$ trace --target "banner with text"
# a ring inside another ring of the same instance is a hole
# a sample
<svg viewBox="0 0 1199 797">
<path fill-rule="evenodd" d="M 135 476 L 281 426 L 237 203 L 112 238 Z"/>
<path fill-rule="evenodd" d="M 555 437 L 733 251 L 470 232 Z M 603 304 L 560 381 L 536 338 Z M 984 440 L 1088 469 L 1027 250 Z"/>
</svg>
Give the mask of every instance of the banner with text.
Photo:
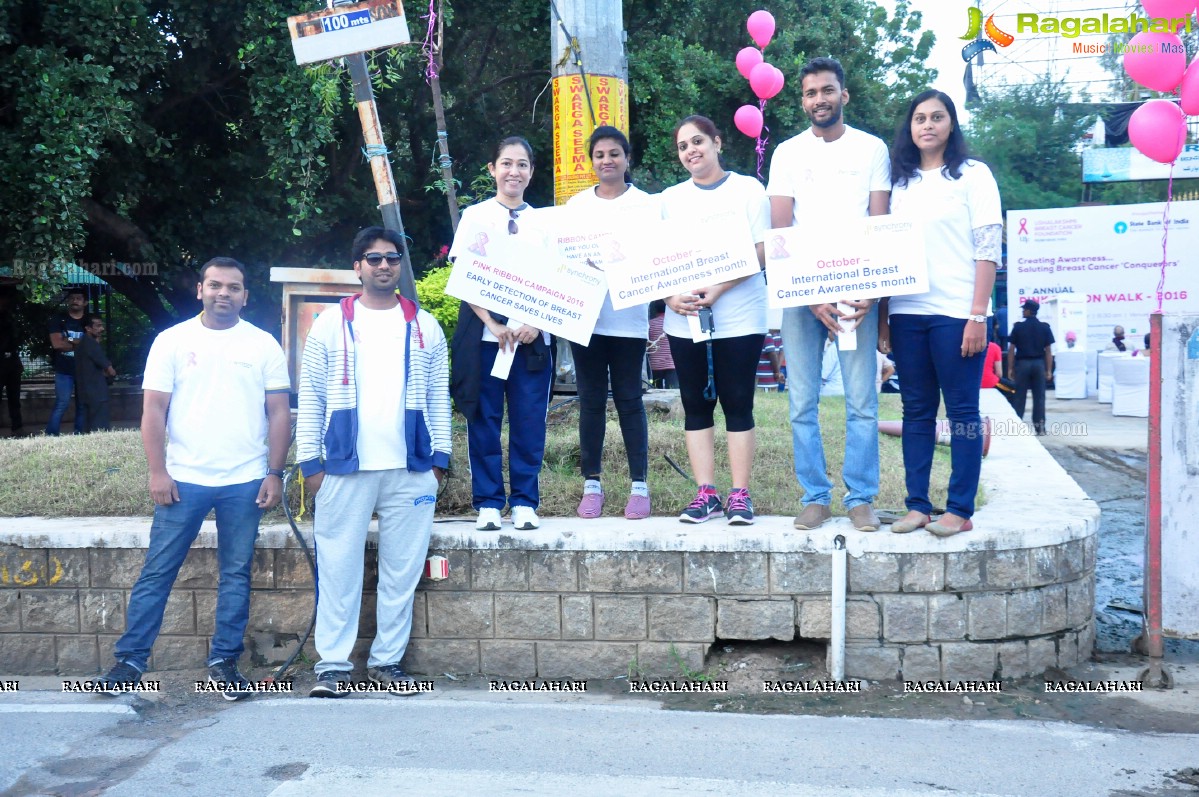
<svg viewBox="0 0 1199 797">
<path fill-rule="evenodd" d="M 1111 341 L 1113 325 L 1123 325 L 1129 347 L 1142 348 L 1149 317 L 1158 305 L 1157 289 L 1163 261 L 1164 203 L 1008 211 L 1007 295 L 1009 327 L 1021 318 L 1019 307 L 1027 298 L 1042 301 L 1052 296 L 1073 293 L 1087 302 L 1087 347 L 1102 351 Z M 1170 209 L 1162 307 L 1164 312 L 1180 312 L 1193 308 L 1199 295 L 1199 202 L 1172 202 Z"/>
<path fill-rule="evenodd" d="M 554 181 L 555 203 L 561 205 L 578 192 L 595 184 L 598 180 L 592 167 L 588 144 L 589 137 L 596 127 L 607 125 L 613 126 L 629 134 L 628 86 L 626 82 L 615 76 L 570 74 L 554 77 L 552 83 L 552 98 L 554 137 Z"/>
<path fill-rule="evenodd" d="M 457 257 L 446 287 L 447 294 L 583 345 L 589 343 L 605 294 L 605 282 L 602 273 L 587 267 L 564 262 L 551 250 L 528 240 L 529 236 L 489 236 L 483 235 L 468 247 L 468 252 Z"/>
<path fill-rule="evenodd" d="M 654 220 L 641 224 L 632 224 L 614 234 L 610 244 L 616 250 L 606 268 L 612 305 L 617 310 L 761 272 L 756 249 L 748 223 L 741 212 L 717 215 L 703 220 Z"/>
<path fill-rule="evenodd" d="M 928 277 L 923 226 L 920 222 L 895 215 L 848 219 L 822 225 L 821 240 L 837 242 L 828 246 L 816 244 L 796 227 L 774 229 L 769 232 L 765 247 L 769 307 L 805 306 L 841 301 L 928 292 Z"/>
</svg>

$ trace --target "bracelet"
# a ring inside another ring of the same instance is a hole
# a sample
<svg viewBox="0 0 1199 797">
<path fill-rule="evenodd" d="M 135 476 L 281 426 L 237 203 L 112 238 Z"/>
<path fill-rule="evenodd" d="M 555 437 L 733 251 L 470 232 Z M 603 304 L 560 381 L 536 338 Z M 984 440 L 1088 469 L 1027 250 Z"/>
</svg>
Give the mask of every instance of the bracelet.
<svg viewBox="0 0 1199 797">
<path fill-rule="evenodd" d="M 986 324 L 988 316 L 984 315 L 968 315 L 968 320 L 972 322 Z"/>
<path fill-rule="evenodd" d="M 284 475 L 284 470 L 282 469 L 272 468 L 267 471 L 267 476 L 275 476 L 282 479 Z"/>
</svg>

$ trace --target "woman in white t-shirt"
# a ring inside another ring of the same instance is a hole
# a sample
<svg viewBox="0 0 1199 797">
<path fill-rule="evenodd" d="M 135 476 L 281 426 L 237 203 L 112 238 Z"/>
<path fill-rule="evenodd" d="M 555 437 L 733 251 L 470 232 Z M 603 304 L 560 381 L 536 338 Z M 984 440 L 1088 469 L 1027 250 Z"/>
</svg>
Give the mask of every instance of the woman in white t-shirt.
<svg viewBox="0 0 1199 797">
<path fill-rule="evenodd" d="M 504 317 L 462 301 L 452 344 L 451 394 L 459 410 L 467 419 L 473 507 L 479 512 L 476 529 L 497 531 L 501 526 L 501 511 L 508 502 L 514 527 L 521 530 L 538 528 L 539 476 L 545 448 L 546 416 L 553 374 L 549 336 L 528 324 L 513 330 Z M 541 235 L 522 214 L 531 208 L 523 197 L 533 172 L 533 153 L 526 139 L 514 136 L 501 140 L 487 169 L 496 182 L 497 195 L 464 210 L 450 252 L 451 259 L 468 256 L 496 236 Z M 502 467 L 501 431 L 506 403 L 510 430 L 508 457 L 510 494 L 506 496 Z M 507 380 L 490 375 L 500 349 L 514 350 L 514 358 Z"/>
<path fill-rule="evenodd" d="M 930 290 L 926 293 L 891 297 L 888 301 L 889 324 L 880 318 L 879 347 L 884 353 L 891 347 L 902 380 L 903 426 L 902 442 L 909 514 L 891 525 L 892 532 L 904 533 L 923 528 L 942 538 L 970 530 L 984 447 L 979 408 L 979 387 L 985 357 L 990 299 L 1000 255 L 1002 220 L 999 189 L 987 165 L 968 157 L 953 101 L 941 91 L 928 90 L 914 97 L 892 148 L 892 214 L 916 218 L 924 223 Z M 932 506 L 927 494 L 936 435 L 936 415 L 943 396 L 951 431 L 951 470 L 945 514 L 931 522 Z"/>
<path fill-rule="evenodd" d="M 580 465 L 586 483 L 576 514 L 583 519 L 600 517 L 605 497 L 600 480 L 606 425 L 607 393 L 610 386 L 626 450 L 632 486 L 623 514 L 629 519 L 642 519 L 650 516 L 651 506 L 647 482 L 648 460 L 648 431 L 646 413 L 642 397 L 642 381 L 648 326 L 647 306 L 642 304 L 620 310 L 613 309 L 610 296 L 606 296 L 588 346 L 570 342 L 576 370 L 579 404 Z M 598 126 L 589 141 L 592 164 L 600 183 L 577 194 L 567 202 L 567 207 L 593 219 L 604 219 L 617 225 L 631 213 L 656 212 L 653 199 L 628 181 L 630 144 L 623 132 L 612 126 Z"/>
<path fill-rule="evenodd" d="M 761 272 L 667 298 L 666 328 L 676 369 L 685 416 L 686 443 L 692 472 L 699 485 L 697 496 L 679 515 L 682 522 L 701 523 L 723 512 L 730 524 L 747 525 L 755 522 L 748 488 L 756 442 L 753 415 L 757 364 L 767 330 L 765 282 Z M 764 188 L 756 179 L 724 170 L 720 157 L 722 137 L 710 118 L 690 115 L 677 125 L 674 138 L 679 158 L 691 179 L 666 189 L 660 196 L 663 218 L 684 219 L 700 227 L 719 217 L 745 218 L 761 265 L 764 261 L 763 241 L 770 226 L 770 206 Z M 714 410 L 718 399 L 725 417 L 732 485 L 725 507 L 714 485 Z M 690 332 L 687 316 L 705 317 L 710 309 L 713 332 L 711 341 L 695 343 Z"/>
</svg>

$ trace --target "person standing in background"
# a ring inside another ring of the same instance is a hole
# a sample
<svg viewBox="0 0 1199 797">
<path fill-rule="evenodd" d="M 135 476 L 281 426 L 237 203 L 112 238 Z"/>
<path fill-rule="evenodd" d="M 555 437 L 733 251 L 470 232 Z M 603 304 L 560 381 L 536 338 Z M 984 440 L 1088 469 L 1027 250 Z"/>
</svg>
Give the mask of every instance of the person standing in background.
<svg viewBox="0 0 1199 797">
<path fill-rule="evenodd" d="M 49 341 L 54 351 L 53 362 L 55 374 L 55 403 L 45 430 L 47 435 L 56 436 L 60 434 L 61 422 L 71 402 L 75 380 L 75 347 L 84 335 L 82 320 L 87 309 L 87 299 L 83 289 L 73 288 L 67 291 L 66 300 L 67 312 L 56 317 L 49 324 Z M 75 395 L 74 429 L 76 434 L 82 433 L 84 426 L 82 407 L 78 395 Z"/>
<path fill-rule="evenodd" d="M 16 437 L 23 434 L 23 421 L 20 400 L 20 389 L 23 365 L 19 355 L 19 340 L 15 322 L 14 303 L 14 292 L 0 289 L 0 392 L 7 396 L 10 436 Z"/>
<path fill-rule="evenodd" d="M 1053 362 L 1052 345 L 1055 341 L 1051 327 L 1037 318 L 1039 303 L 1029 298 L 1022 306 L 1023 320 L 1013 325 L 1007 357 L 1008 372 L 1016 383 L 1016 393 L 1012 403 L 1015 413 L 1023 421 L 1028 390 L 1033 392 L 1032 420 L 1037 435 L 1045 435 L 1045 404 L 1046 384 L 1053 378 Z"/>
<path fill-rule="evenodd" d="M 85 334 L 77 343 L 74 358 L 76 362 L 75 389 L 80 402 L 84 419 L 83 433 L 111 430 L 109 404 L 109 379 L 116 377 L 116 372 L 100 345 L 105 329 L 104 320 L 97 314 L 86 314 L 83 319 Z"/>
<path fill-rule="evenodd" d="M 664 330 L 665 304 L 664 300 L 656 300 L 650 304 L 647 348 L 652 379 L 655 387 L 669 389 L 678 389 L 678 380 L 674 362 L 671 353 L 669 340 Z"/>
</svg>

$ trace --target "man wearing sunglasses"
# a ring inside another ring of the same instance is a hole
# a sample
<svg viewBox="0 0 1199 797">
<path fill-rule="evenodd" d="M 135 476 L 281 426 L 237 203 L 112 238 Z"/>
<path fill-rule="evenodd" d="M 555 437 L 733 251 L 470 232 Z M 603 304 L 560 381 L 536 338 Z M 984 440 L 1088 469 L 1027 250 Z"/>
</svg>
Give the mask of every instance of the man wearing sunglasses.
<svg viewBox="0 0 1199 797">
<path fill-rule="evenodd" d="M 300 380 L 296 437 L 297 454 L 308 491 L 316 497 L 314 533 L 318 575 L 318 598 L 315 643 L 320 658 L 311 697 L 341 697 L 354 690 L 350 655 L 357 637 L 363 585 L 364 549 L 372 514 L 378 514 L 377 632 L 368 656 L 368 679 L 379 688 L 398 695 L 416 694 L 418 685 L 400 666 L 410 637 L 414 593 L 425 562 L 439 485 L 451 460 L 448 348 L 443 332 L 432 316 L 395 292 L 401 272 L 403 238 L 395 232 L 372 226 L 359 232 L 352 245 L 353 266 L 364 290 L 329 306 L 317 316 L 305 342 Z"/>
</svg>

